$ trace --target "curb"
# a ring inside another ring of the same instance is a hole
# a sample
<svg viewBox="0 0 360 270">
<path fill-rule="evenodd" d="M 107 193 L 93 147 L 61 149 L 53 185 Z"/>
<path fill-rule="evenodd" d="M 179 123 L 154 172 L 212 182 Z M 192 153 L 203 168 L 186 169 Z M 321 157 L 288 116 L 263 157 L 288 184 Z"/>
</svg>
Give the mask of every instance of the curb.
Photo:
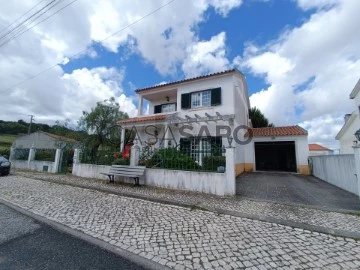
<svg viewBox="0 0 360 270">
<path fill-rule="evenodd" d="M 35 180 L 41 181 L 63 185 L 71 186 L 84 189 L 93 190 L 104 193 L 142 200 L 169 205 L 172 205 L 191 209 L 198 208 L 203 211 L 212 212 L 216 214 L 222 214 L 227 215 L 270 223 L 273 223 L 291 227 L 296 228 L 322 233 L 343 237 L 356 239 L 360 239 L 360 233 L 335 229 L 332 229 L 320 226 L 312 225 L 305 223 L 281 219 L 273 218 L 269 216 L 263 216 L 251 214 L 241 213 L 235 211 L 227 210 L 216 208 L 208 208 L 200 204 L 190 204 L 162 199 L 154 198 L 150 198 L 145 196 L 126 193 L 121 192 L 112 190 L 108 190 L 101 188 L 85 186 L 77 184 L 64 183 L 42 179 L 27 177 Z M 329 211 L 318 209 L 317 210 L 321 211 L 330 212 Z M 291 206 L 290 204 L 285 206 Z"/>
<path fill-rule="evenodd" d="M 355 232 L 332 229 L 324 227 L 298 222 L 286 220 L 278 219 L 266 216 L 262 216 L 249 214 L 245 214 L 232 211 L 225 210 L 219 209 L 213 209 L 219 214 L 223 214 L 228 215 L 260 221 L 269 223 L 273 223 L 299 229 L 308 230 L 312 232 L 317 232 L 332 235 L 338 237 L 353 238 L 351 239 L 360 240 L 360 233 Z"/>
<path fill-rule="evenodd" d="M 118 247 L 116 247 L 102 240 L 93 237 L 80 231 L 76 230 L 57 222 L 48 219 L 16 205 L 6 200 L 0 199 L 0 203 L 3 204 L 12 209 L 49 226 L 59 231 L 70 235 L 74 237 L 84 241 L 92 245 L 97 246 L 103 249 L 113 253 L 126 259 L 144 268 L 154 270 L 170 270 L 170 268 L 157 263 L 153 261 L 140 256 L 131 252 Z"/>
</svg>

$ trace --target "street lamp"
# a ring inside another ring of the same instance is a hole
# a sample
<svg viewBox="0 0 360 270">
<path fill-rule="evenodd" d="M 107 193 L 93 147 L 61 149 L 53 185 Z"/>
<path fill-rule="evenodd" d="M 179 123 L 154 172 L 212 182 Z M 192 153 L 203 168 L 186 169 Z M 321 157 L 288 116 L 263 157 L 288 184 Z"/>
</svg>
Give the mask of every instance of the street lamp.
<svg viewBox="0 0 360 270">
<path fill-rule="evenodd" d="M 359 140 L 360 142 L 360 129 L 359 129 L 354 133 L 356 134 L 354 134 L 358 142 Z"/>
</svg>

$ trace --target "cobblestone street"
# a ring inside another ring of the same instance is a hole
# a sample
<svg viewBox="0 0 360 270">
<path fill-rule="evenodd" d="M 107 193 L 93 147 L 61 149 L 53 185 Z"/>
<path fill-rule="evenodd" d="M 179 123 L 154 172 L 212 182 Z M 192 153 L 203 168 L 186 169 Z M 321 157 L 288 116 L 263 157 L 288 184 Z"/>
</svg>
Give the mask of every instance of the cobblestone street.
<svg viewBox="0 0 360 270">
<path fill-rule="evenodd" d="M 142 186 L 136 187 L 132 185 L 114 184 L 109 184 L 104 180 L 83 178 L 70 175 L 57 175 L 27 171 L 25 172 L 18 171 L 16 175 L 20 175 L 36 179 L 49 181 L 55 183 L 67 184 L 109 192 L 120 195 L 131 196 L 173 204 L 188 205 L 186 206 L 201 208 L 220 213 L 226 212 L 243 217 L 248 217 L 265 220 L 269 219 L 277 221 L 274 223 L 285 223 L 289 222 L 302 228 L 304 225 L 315 226 L 321 228 L 325 228 L 325 231 L 341 231 L 346 233 L 345 236 L 350 235 L 354 235 L 360 239 L 360 215 L 350 215 L 342 213 L 330 211 L 324 211 L 317 209 L 307 207 L 281 204 L 276 203 L 250 200 L 237 197 L 224 197 L 214 196 L 206 194 L 155 188 L 147 186 Z"/>
<path fill-rule="evenodd" d="M 281 225 L 227 215 L 221 215 L 211 212 L 163 204 L 86 189 L 31 179 L 20 176 L 1 177 L 0 186 L 0 198 L 36 214 L 83 232 L 94 237 L 158 263 L 176 269 L 236 269 L 240 268 L 259 269 L 279 268 L 284 269 L 297 269 L 301 268 L 356 269 L 360 268 L 360 242 L 349 238 L 336 237 L 329 235 Z"/>
</svg>

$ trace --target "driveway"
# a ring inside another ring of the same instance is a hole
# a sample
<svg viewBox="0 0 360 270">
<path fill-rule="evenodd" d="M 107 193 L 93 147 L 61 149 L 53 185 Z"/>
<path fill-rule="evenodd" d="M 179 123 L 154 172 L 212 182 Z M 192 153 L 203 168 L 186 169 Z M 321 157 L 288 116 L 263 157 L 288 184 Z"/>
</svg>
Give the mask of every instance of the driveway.
<svg viewBox="0 0 360 270">
<path fill-rule="evenodd" d="M 258 172 L 254 173 L 249 173 L 239 176 L 236 180 L 236 192 L 239 196 L 252 199 L 270 201 L 287 204 L 300 204 L 335 210 L 341 210 L 360 211 L 360 201 L 359 197 L 314 177 L 288 173 L 283 173 Z"/>
</svg>

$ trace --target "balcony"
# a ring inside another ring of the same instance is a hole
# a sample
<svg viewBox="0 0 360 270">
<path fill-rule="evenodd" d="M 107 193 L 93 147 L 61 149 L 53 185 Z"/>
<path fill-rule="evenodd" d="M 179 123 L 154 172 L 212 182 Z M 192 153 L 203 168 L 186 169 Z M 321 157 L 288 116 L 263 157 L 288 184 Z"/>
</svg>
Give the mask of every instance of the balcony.
<svg viewBox="0 0 360 270">
<path fill-rule="evenodd" d="M 149 102 L 149 115 L 163 113 L 177 112 L 177 89 L 171 89 L 173 90 L 162 91 L 156 90 L 158 91 L 150 91 L 145 93 L 139 94 L 138 116 L 144 115 L 143 108 L 144 100 L 145 100 Z"/>
</svg>

